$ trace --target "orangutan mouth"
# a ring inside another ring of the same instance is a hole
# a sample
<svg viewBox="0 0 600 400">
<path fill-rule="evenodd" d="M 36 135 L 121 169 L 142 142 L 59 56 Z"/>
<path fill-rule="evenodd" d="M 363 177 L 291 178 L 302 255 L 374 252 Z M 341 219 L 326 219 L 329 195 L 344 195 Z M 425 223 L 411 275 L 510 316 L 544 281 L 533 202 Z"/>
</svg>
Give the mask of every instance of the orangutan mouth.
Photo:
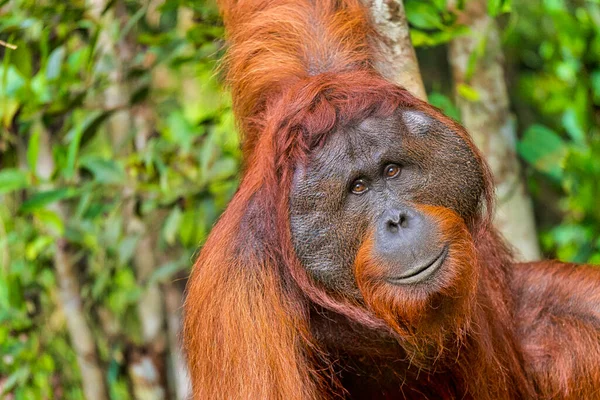
<svg viewBox="0 0 600 400">
<path fill-rule="evenodd" d="M 406 273 L 400 276 L 392 277 L 387 279 L 388 282 L 395 285 L 402 285 L 419 283 L 427 279 L 435 273 L 443 264 L 449 252 L 449 246 L 446 245 L 435 259 L 425 265 L 409 269 Z"/>
</svg>

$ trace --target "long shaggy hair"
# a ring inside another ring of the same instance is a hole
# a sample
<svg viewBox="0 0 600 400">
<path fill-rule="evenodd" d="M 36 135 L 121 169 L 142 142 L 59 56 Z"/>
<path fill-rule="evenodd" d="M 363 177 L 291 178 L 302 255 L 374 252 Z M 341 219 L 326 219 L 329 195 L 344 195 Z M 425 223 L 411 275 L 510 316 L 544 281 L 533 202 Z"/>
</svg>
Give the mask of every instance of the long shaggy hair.
<svg viewBox="0 0 600 400">
<path fill-rule="evenodd" d="M 432 107 L 410 95 L 406 90 L 384 80 L 374 70 L 373 31 L 363 7 L 358 0 L 221 0 L 230 46 L 227 61 L 227 76 L 244 140 L 245 172 L 237 193 L 212 231 L 197 260 L 188 284 L 183 335 L 191 372 L 194 399 L 318 399 L 333 395 L 340 387 L 332 367 L 333 362 L 311 333 L 309 311 L 315 304 L 342 315 L 358 324 L 397 336 L 401 346 L 409 353 L 413 363 L 425 371 L 441 364 L 449 368 L 453 388 L 445 382 L 427 382 L 440 393 L 483 399 L 533 398 L 533 384 L 528 380 L 510 322 L 514 317 L 507 285 L 511 256 L 490 226 L 493 190 L 488 169 L 484 166 L 486 185 L 481 211 L 468 222 L 446 209 L 425 206 L 422 211 L 441 221 L 443 234 L 450 243 L 448 268 L 433 295 L 410 290 L 399 293 L 378 283 L 380 271 L 378 259 L 372 256 L 370 239 L 366 237 L 355 262 L 355 274 L 365 302 L 334 296 L 311 280 L 296 257 L 291 242 L 288 199 L 295 165 L 307 161 L 311 151 L 322 145 L 332 131 L 374 116 L 387 117 L 401 107 L 419 110 L 446 124 L 471 146 L 479 164 L 486 166 L 465 130 Z"/>
</svg>

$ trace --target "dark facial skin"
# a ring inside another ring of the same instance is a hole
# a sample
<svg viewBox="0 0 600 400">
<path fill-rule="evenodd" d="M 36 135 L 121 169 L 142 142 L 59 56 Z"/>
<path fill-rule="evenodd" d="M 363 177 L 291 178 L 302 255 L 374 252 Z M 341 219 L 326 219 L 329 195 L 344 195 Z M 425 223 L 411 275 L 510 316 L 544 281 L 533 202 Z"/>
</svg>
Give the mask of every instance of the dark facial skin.
<svg viewBox="0 0 600 400">
<path fill-rule="evenodd" d="M 389 271 L 389 284 L 417 284 L 442 263 L 447 245 L 441 238 L 436 222 L 415 207 L 420 204 L 448 207 L 466 219 L 476 214 L 484 186 L 483 173 L 468 144 L 457 134 L 440 122 L 420 112 L 401 109 L 396 116 L 385 118 L 370 118 L 357 125 L 334 132 L 322 148 L 314 150 L 307 164 L 297 166 L 290 195 L 290 214 L 293 245 L 301 262 L 313 277 L 331 290 L 350 296 L 359 296 L 352 270 L 356 255 L 366 237 L 372 237 L 376 255 Z"/>
</svg>

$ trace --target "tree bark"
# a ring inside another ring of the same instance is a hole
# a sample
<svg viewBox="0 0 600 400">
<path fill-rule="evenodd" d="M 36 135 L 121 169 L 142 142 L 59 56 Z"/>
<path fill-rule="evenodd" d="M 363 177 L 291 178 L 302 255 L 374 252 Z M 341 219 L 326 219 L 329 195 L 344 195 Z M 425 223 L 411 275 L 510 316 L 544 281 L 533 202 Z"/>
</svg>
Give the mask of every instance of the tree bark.
<svg viewBox="0 0 600 400">
<path fill-rule="evenodd" d="M 376 64 L 377 70 L 387 79 L 404 87 L 415 96 L 423 100 L 427 100 L 427 96 L 420 72 L 417 57 L 410 38 L 410 34 L 402 0 L 362 0 L 370 9 L 374 25 L 379 35 L 379 50 L 382 56 Z"/>
<path fill-rule="evenodd" d="M 92 330 L 86 319 L 80 292 L 80 285 L 75 263 L 75 256 L 69 248 L 67 240 L 61 235 L 55 235 L 54 267 L 59 287 L 60 299 L 60 305 L 65 316 L 68 333 L 75 352 L 81 378 L 84 393 L 87 399 L 102 400 L 109 399 L 103 370 L 98 355 Z M 54 163 L 51 150 L 50 135 L 42 128 L 36 174 L 42 181 L 49 181 L 54 169 Z M 47 207 L 52 211 L 64 222 L 68 219 L 65 207 L 60 201 Z M 43 189 L 51 189 L 50 184 Z"/>
<path fill-rule="evenodd" d="M 103 372 L 99 362 L 92 332 L 85 318 L 82 300 L 80 294 L 80 287 L 73 260 L 73 256 L 68 249 L 68 242 L 63 238 L 59 238 L 56 243 L 56 248 L 54 258 L 54 265 L 59 283 L 61 304 L 66 320 L 70 338 L 76 353 L 77 360 L 81 375 L 83 390 L 87 399 L 101 400 L 108 399 Z M 53 209 L 63 214 L 59 203 Z"/>
<path fill-rule="evenodd" d="M 110 71 L 108 75 L 109 84 L 103 94 L 103 105 L 106 110 L 116 110 L 107 121 L 108 131 L 115 146 L 121 153 L 126 149 L 125 144 L 131 129 L 131 120 L 129 114 L 125 109 L 129 101 L 129 89 L 125 77 L 123 64 L 132 58 L 133 52 L 126 40 L 117 42 L 112 35 L 120 30 L 112 29 L 114 25 L 120 25 L 118 11 L 125 6 L 121 1 L 116 1 L 109 10 L 102 13 L 110 2 L 109 0 L 88 0 L 91 15 L 99 25 L 98 52 L 101 60 L 98 64 Z"/>
<path fill-rule="evenodd" d="M 128 234 L 138 236 L 139 240 L 133 259 L 133 263 L 138 283 L 145 288 L 137 306 L 144 344 L 145 352 L 134 352 L 129 368 L 136 399 L 162 400 L 168 397 L 165 373 L 167 340 L 166 333 L 164 301 L 163 293 L 158 283 L 148 283 L 149 279 L 157 266 L 156 253 L 160 229 L 149 229 L 150 226 L 160 226 L 163 219 L 157 209 L 142 219 L 135 214 L 135 187 L 125 187 L 125 197 L 131 197 L 124 213 L 124 218 Z M 134 140 L 136 150 L 140 152 L 144 150 L 148 140 L 152 133 L 153 119 L 153 114 L 149 106 L 142 104 L 127 112 L 128 120 L 135 127 L 136 133 Z"/>
<path fill-rule="evenodd" d="M 481 0 L 467 2 L 467 7 L 461 17 L 463 23 L 471 27 L 470 33 L 453 40 L 450 46 L 449 58 L 456 87 L 460 85 L 468 85 L 477 92 L 479 98 L 469 100 L 457 94 L 457 104 L 460 110 L 463 124 L 472 136 L 477 146 L 483 153 L 493 172 L 497 196 L 497 205 L 494 223 L 516 251 L 517 257 L 523 260 L 535 260 L 540 258 L 540 253 L 531 200 L 527 192 L 522 175 L 520 164 L 515 151 L 516 137 L 514 118 L 510 113 L 508 97 L 503 68 L 503 57 L 497 23 L 487 15 L 485 2 Z M 471 57 L 477 57 L 477 64 L 472 68 Z"/>
<path fill-rule="evenodd" d="M 103 15 L 102 12 L 110 2 L 106 0 L 89 0 L 91 13 L 101 25 L 98 43 L 100 56 L 112 67 L 108 75 L 109 85 L 103 94 L 102 102 L 105 109 L 112 110 L 116 109 L 107 122 L 108 131 L 117 154 L 124 155 L 131 149 L 130 142 L 132 138 L 136 149 L 142 152 L 152 132 L 152 113 L 147 105 L 141 105 L 132 110 L 129 103 L 131 94 L 130 86 L 126 80 L 128 68 L 136 49 L 136 43 L 126 37 L 118 41 L 111 35 L 115 30 L 110 28 L 121 27 L 127 15 L 124 2 L 117 0 Z M 138 303 L 138 314 L 142 330 L 143 349 L 137 348 L 132 350 L 128 368 L 135 399 L 161 400 L 167 398 L 166 382 L 164 378 L 166 341 L 164 305 L 163 293 L 157 283 L 146 287 Z M 129 235 L 135 235 L 139 237 L 133 263 L 138 283 L 145 286 L 156 266 L 155 248 L 159 231 L 148 229 L 151 224 L 135 215 L 135 184 L 125 185 L 123 197 L 129 200 L 124 210 L 124 224 Z M 153 223 L 154 213 L 145 218 Z M 157 7 L 159 3 L 155 2 L 153 7 Z M 132 135 L 133 127 L 136 133 Z"/>
<path fill-rule="evenodd" d="M 191 385 L 182 345 L 180 338 L 181 337 L 182 315 L 181 310 L 183 302 L 183 295 L 181 291 L 174 282 L 169 282 L 164 285 L 165 298 L 167 313 L 167 320 L 169 344 L 169 350 L 174 390 L 175 394 L 174 398 L 178 400 L 186 400 L 191 398 Z"/>
</svg>

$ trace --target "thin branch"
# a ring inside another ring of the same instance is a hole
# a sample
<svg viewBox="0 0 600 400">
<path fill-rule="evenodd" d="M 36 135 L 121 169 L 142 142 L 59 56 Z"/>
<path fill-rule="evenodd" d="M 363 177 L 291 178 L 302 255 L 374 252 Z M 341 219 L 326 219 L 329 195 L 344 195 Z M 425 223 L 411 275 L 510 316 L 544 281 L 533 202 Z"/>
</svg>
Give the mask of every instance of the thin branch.
<svg viewBox="0 0 600 400">
<path fill-rule="evenodd" d="M 12 50 L 16 50 L 18 47 L 19 46 L 15 45 L 9 43 L 2 40 L 0 40 L 0 46 L 2 46 Z"/>
</svg>

